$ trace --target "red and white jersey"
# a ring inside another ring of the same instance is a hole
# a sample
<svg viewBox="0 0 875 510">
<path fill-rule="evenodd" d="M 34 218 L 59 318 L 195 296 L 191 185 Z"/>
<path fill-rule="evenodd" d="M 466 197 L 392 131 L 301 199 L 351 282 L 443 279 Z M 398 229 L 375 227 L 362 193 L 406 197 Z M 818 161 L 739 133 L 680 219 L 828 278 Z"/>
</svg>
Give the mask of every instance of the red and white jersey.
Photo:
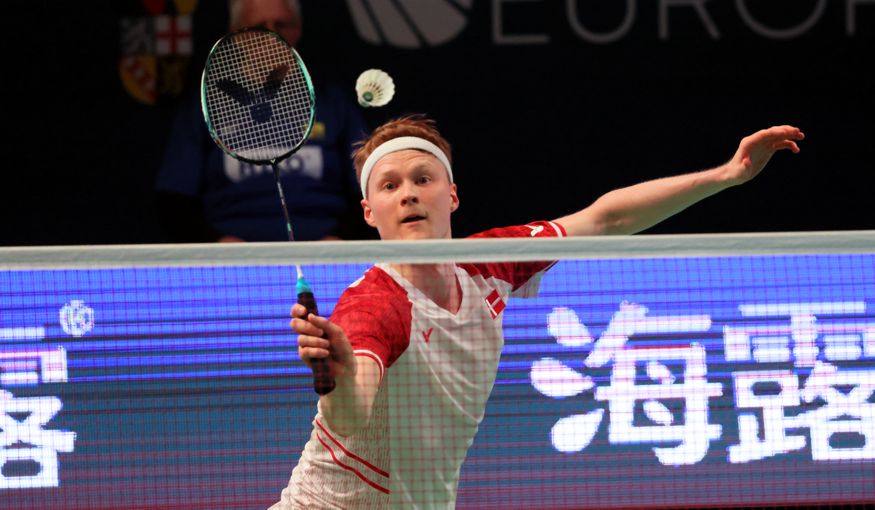
<svg viewBox="0 0 875 510">
<path fill-rule="evenodd" d="M 440 307 L 388 265 L 377 264 L 344 292 L 330 319 L 344 329 L 356 355 L 371 358 L 381 367 L 381 380 L 368 426 L 345 438 L 333 432 L 319 410 L 314 420 L 314 429 L 279 503 L 271 508 L 454 508 L 461 465 L 478 429 L 494 382 L 503 345 L 502 314 L 509 296 L 536 296 L 541 275 L 553 262 L 514 262 L 508 263 L 458 264 L 455 269 L 462 293 L 461 306 L 456 314 Z M 472 237 L 564 237 L 564 231 L 559 224 L 546 221 L 490 230 Z"/>
</svg>

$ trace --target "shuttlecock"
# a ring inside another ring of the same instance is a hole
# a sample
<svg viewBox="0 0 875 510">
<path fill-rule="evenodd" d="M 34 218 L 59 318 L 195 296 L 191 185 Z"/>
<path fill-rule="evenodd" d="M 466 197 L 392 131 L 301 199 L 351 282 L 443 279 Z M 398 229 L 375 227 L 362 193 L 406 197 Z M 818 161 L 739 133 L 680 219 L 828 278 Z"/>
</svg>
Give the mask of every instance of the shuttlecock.
<svg viewBox="0 0 875 510">
<path fill-rule="evenodd" d="M 385 72 L 379 69 L 368 69 L 359 76 L 356 82 L 356 91 L 359 104 L 364 107 L 376 107 L 385 105 L 393 98 L 395 90 L 394 82 L 390 76 Z"/>
</svg>

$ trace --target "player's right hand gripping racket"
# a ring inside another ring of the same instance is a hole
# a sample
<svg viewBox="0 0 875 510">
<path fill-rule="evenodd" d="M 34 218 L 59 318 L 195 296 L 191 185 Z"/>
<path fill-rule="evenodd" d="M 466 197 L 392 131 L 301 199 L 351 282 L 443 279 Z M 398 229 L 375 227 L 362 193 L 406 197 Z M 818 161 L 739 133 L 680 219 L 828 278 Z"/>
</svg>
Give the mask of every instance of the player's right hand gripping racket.
<svg viewBox="0 0 875 510">
<path fill-rule="evenodd" d="M 207 59 L 202 76 L 201 89 L 202 108 L 207 127 L 213 140 L 226 153 L 239 160 L 256 165 L 270 164 L 273 170 L 289 240 L 295 241 L 277 164 L 297 151 L 309 137 L 315 117 L 315 94 L 309 74 L 300 56 L 287 42 L 274 32 L 263 29 L 243 29 L 225 35 L 213 47 Z M 311 363 L 314 374 L 314 390 L 321 395 L 331 392 L 335 385 L 326 359 L 312 359 Z M 297 275 L 296 291 L 299 303 L 305 306 L 309 313 L 318 314 L 313 293 L 303 276 L 300 265 L 296 263 Z"/>
</svg>

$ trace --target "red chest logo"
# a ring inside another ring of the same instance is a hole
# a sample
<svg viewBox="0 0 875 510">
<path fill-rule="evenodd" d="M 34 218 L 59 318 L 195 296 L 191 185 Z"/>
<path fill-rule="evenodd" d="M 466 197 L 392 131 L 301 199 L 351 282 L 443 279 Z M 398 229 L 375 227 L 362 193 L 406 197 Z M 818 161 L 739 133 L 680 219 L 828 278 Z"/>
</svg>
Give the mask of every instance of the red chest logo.
<svg viewBox="0 0 875 510">
<path fill-rule="evenodd" d="M 421 333 L 426 343 L 429 343 L 429 340 L 433 330 L 433 328 L 430 328 L 426 331 L 421 331 Z"/>
<path fill-rule="evenodd" d="M 487 307 L 493 319 L 497 318 L 498 315 L 503 311 L 505 307 L 505 302 L 501 298 L 497 290 L 493 290 L 485 299 Z"/>
</svg>

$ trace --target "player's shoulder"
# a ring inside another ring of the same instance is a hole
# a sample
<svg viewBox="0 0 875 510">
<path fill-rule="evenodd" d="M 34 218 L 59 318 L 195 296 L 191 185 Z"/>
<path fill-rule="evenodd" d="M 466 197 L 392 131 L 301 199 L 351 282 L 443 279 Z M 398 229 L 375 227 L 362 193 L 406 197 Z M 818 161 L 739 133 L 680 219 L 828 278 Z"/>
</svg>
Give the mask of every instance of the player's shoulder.
<svg viewBox="0 0 875 510">
<path fill-rule="evenodd" d="M 405 290 L 385 272 L 377 267 L 372 267 L 363 276 L 351 284 L 342 294 L 332 314 L 332 320 L 350 328 L 366 328 L 368 324 L 375 325 L 389 323 L 409 323 L 412 310 L 412 304 Z"/>
<path fill-rule="evenodd" d="M 397 305 L 406 306 L 409 301 L 406 291 L 389 275 L 379 267 L 373 266 L 363 276 L 348 286 L 342 295 L 340 299 L 371 302 L 374 306 Z"/>
<path fill-rule="evenodd" d="M 472 278 L 481 277 L 485 279 L 494 278 L 510 283 L 515 290 L 526 283 L 533 274 L 549 267 L 553 263 L 548 261 L 522 264 L 511 262 L 467 263 L 458 265 Z M 496 238 L 551 238 L 566 237 L 566 232 L 560 224 L 550 221 L 535 221 L 526 224 L 495 228 L 470 236 L 475 239 Z"/>
<path fill-rule="evenodd" d="M 519 237 L 523 238 L 532 237 L 565 237 L 566 233 L 560 224 L 550 221 L 541 220 L 532 222 L 525 224 L 501 227 L 490 229 L 473 235 L 469 237 L 473 239 L 480 238 L 515 238 Z"/>
</svg>

